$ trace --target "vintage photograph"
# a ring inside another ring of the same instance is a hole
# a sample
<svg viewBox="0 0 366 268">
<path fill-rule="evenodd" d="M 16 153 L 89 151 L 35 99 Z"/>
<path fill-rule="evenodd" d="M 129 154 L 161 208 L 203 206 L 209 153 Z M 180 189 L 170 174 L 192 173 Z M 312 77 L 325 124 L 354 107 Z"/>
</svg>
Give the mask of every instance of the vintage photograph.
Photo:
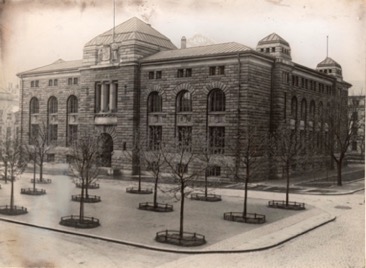
<svg viewBox="0 0 366 268">
<path fill-rule="evenodd" d="M 366 75 L 366 2 L 362 0 L 159 0 L 2 0 L 0 7 L 0 267 L 206 267 L 322 267 L 326 268 L 365 267 L 365 105 Z"/>
</svg>

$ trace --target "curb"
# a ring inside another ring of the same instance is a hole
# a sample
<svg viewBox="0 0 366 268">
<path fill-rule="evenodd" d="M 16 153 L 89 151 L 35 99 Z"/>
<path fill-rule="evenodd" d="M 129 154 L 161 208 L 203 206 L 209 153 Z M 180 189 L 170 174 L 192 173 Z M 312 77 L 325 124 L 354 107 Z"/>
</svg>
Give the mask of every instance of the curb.
<svg viewBox="0 0 366 268">
<path fill-rule="evenodd" d="M 31 227 L 65 234 L 77 236 L 99 240 L 127 246 L 135 247 L 148 250 L 163 252 L 167 253 L 188 254 L 217 254 L 240 253 L 247 253 L 266 250 L 276 247 L 296 238 L 311 231 L 331 222 L 335 221 L 336 217 L 332 216 L 331 218 L 312 227 L 297 234 L 291 236 L 278 242 L 276 242 L 267 246 L 252 248 L 253 249 L 233 250 L 199 250 L 195 251 L 189 250 L 178 250 L 162 248 L 150 246 L 145 245 L 126 241 L 109 238 L 105 237 L 86 234 L 69 231 L 64 230 L 60 229 L 37 225 L 9 219 L 1 218 L 0 216 L 0 221 Z"/>
</svg>

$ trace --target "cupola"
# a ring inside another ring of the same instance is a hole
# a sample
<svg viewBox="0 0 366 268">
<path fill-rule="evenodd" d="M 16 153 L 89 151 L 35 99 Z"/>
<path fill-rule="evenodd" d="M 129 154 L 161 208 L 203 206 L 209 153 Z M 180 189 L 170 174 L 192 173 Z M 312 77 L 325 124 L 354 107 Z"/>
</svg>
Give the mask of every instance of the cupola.
<svg viewBox="0 0 366 268">
<path fill-rule="evenodd" d="M 343 79 L 342 74 L 342 69 L 341 65 L 331 58 L 330 57 L 326 57 L 326 59 L 321 62 L 317 65 L 316 70 L 323 73 L 333 76 L 341 80 Z"/>
<path fill-rule="evenodd" d="M 258 44 L 256 48 L 256 51 L 272 55 L 276 57 L 276 58 L 280 58 L 288 60 L 291 60 L 291 49 L 289 43 L 277 34 L 276 33 L 272 33 L 264 38 L 258 42 Z"/>
</svg>

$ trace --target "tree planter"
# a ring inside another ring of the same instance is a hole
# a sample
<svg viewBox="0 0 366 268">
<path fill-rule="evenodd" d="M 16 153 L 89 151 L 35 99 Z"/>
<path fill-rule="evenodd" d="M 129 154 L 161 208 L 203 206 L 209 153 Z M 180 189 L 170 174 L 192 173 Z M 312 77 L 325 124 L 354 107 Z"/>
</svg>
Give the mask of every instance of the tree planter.
<svg viewBox="0 0 366 268">
<path fill-rule="evenodd" d="M 142 188 L 140 189 L 136 187 L 130 187 L 126 188 L 126 190 L 127 193 L 136 194 L 152 194 L 153 192 L 154 191 L 150 188 Z"/>
<path fill-rule="evenodd" d="M 173 206 L 168 204 L 156 203 L 155 207 L 153 202 L 145 202 L 143 203 L 139 203 L 139 209 L 141 210 L 145 210 L 157 212 L 172 212 L 173 210 Z"/>
<path fill-rule="evenodd" d="M 35 195 L 39 196 L 40 195 L 44 195 L 46 194 L 46 190 L 42 189 L 26 188 L 21 188 L 21 194 L 31 195 Z"/>
<path fill-rule="evenodd" d="M 224 213 L 224 220 L 239 222 L 257 224 L 261 224 L 265 223 L 266 219 L 265 220 L 265 215 L 254 213 L 246 213 L 246 217 L 243 217 L 243 213 L 241 212 L 228 212 Z"/>
<path fill-rule="evenodd" d="M 171 244 L 181 246 L 189 247 L 194 246 L 198 246 L 202 245 L 206 243 L 205 236 L 197 233 L 183 232 L 182 238 L 179 234 L 179 231 L 171 230 L 164 230 L 166 231 L 157 232 L 156 235 L 155 239 L 157 242 Z"/>
<path fill-rule="evenodd" d="M 91 189 L 99 189 L 100 187 L 100 185 L 96 183 L 91 183 L 87 186 L 88 190 Z M 75 183 L 76 187 L 78 188 L 82 188 L 82 183 Z"/>
<path fill-rule="evenodd" d="M 222 200 L 221 195 L 211 194 L 207 194 L 207 196 L 203 193 L 193 193 L 195 194 L 191 194 L 190 197 L 192 200 L 205 201 L 210 202 L 214 202 L 221 201 Z"/>
<path fill-rule="evenodd" d="M 100 196 L 92 195 L 90 195 L 86 196 L 88 197 L 84 196 L 83 201 L 85 203 L 94 203 L 101 202 L 101 198 Z M 72 195 L 71 198 L 72 201 L 80 202 L 81 200 L 81 196 L 80 194 L 78 195 Z"/>
<path fill-rule="evenodd" d="M 101 225 L 99 219 L 92 217 L 83 217 L 80 221 L 80 217 L 75 215 L 69 215 L 71 216 L 67 216 L 61 217 L 59 224 L 64 226 L 71 227 L 87 229 L 88 228 L 95 228 Z"/>
<path fill-rule="evenodd" d="M 9 208 L 11 207 L 7 205 L 5 206 L 0 206 L 0 214 L 7 215 L 21 215 L 26 214 L 28 213 L 27 208 L 23 207 L 15 206 L 13 206 L 13 209 Z"/>
<path fill-rule="evenodd" d="M 41 179 L 36 179 L 36 183 L 39 184 L 51 184 L 52 182 L 52 180 L 50 179 L 45 179 L 39 180 Z M 31 179 L 31 183 L 34 183 L 34 179 Z"/>
<path fill-rule="evenodd" d="M 282 200 L 272 200 L 268 202 L 268 207 L 272 208 L 276 208 L 292 210 L 304 210 L 305 208 L 305 203 L 297 202 L 288 202 L 288 203 L 286 206 L 286 201 Z"/>
</svg>

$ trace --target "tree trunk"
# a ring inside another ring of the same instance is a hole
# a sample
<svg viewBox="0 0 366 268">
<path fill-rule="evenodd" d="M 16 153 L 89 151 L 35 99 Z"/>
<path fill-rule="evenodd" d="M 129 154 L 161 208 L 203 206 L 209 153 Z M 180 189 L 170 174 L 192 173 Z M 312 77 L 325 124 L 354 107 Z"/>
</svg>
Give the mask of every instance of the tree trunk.
<svg viewBox="0 0 366 268">
<path fill-rule="evenodd" d="M 5 183 L 7 183 L 8 168 L 7 162 L 6 164 L 5 162 L 5 166 L 4 175 Z"/>
<path fill-rule="evenodd" d="M 244 203 L 243 214 L 243 218 L 245 219 L 247 215 L 247 202 L 248 188 L 248 184 L 250 173 L 250 169 L 249 171 L 248 165 L 246 169 L 246 174 L 244 190 Z"/>
<path fill-rule="evenodd" d="M 85 184 L 83 179 L 82 178 L 81 187 L 81 192 L 80 205 L 79 218 L 79 222 L 81 223 L 83 222 L 84 214 L 84 190 Z"/>
<path fill-rule="evenodd" d="M 43 180 L 43 160 L 41 157 L 40 162 L 40 172 L 39 170 L 40 176 L 40 182 L 44 181 Z"/>
<path fill-rule="evenodd" d="M 342 186 L 342 160 L 344 159 L 339 159 L 341 160 L 337 161 L 337 184 L 338 186 Z"/>
<path fill-rule="evenodd" d="M 207 186 L 208 182 L 207 169 L 206 167 L 205 176 L 205 197 L 207 200 L 208 190 L 208 184 Z"/>
<path fill-rule="evenodd" d="M 289 197 L 290 181 L 289 168 L 289 164 L 286 164 L 286 206 L 288 206 L 289 202 Z"/>
<path fill-rule="evenodd" d="M 138 170 L 138 192 L 141 192 L 141 168 L 139 163 Z"/>
<path fill-rule="evenodd" d="M 154 191 L 154 199 L 153 197 L 154 208 L 158 207 L 157 206 L 157 194 L 158 186 L 157 188 L 158 184 L 158 178 L 160 177 L 156 176 L 155 178 Z"/>
<path fill-rule="evenodd" d="M 11 188 L 10 203 L 10 209 L 13 210 L 14 210 L 14 185 L 13 170 L 14 169 L 10 168 L 11 184 Z"/>
<path fill-rule="evenodd" d="M 35 193 L 36 185 L 36 160 L 34 160 L 34 170 L 33 174 L 34 172 L 33 177 L 33 190 Z"/>
<path fill-rule="evenodd" d="M 183 238 L 183 232 L 184 228 L 183 230 L 184 214 L 184 198 L 185 200 L 184 193 L 184 189 L 185 187 L 184 182 L 181 186 L 181 199 L 180 216 L 180 223 L 179 234 L 180 238 Z"/>
</svg>

